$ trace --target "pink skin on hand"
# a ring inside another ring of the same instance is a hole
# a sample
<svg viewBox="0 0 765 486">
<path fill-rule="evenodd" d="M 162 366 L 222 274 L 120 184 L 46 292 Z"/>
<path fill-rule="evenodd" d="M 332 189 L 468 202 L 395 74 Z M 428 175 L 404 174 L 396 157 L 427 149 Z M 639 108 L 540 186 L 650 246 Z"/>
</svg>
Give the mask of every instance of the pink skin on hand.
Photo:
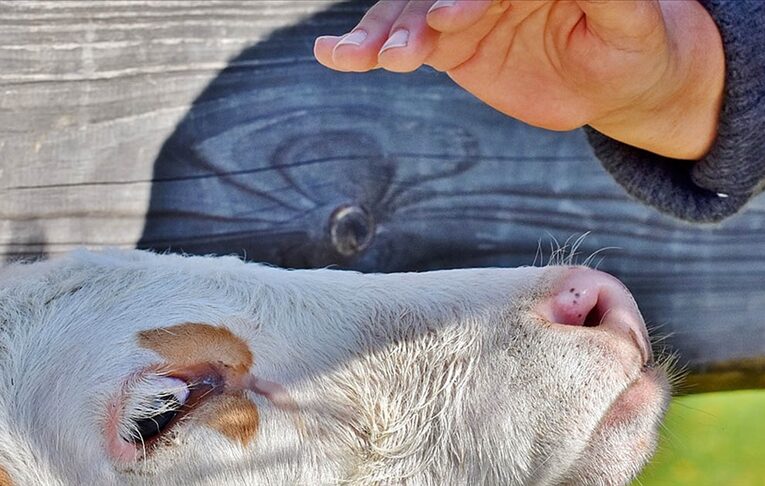
<svg viewBox="0 0 765 486">
<path fill-rule="evenodd" d="M 395 72 L 410 72 L 425 64 L 447 73 L 457 84 L 500 112 L 535 126 L 555 130 L 569 130 L 588 125 L 614 139 L 670 158 L 696 160 L 706 155 L 716 136 L 725 76 L 725 62 L 721 36 L 713 19 L 698 1 L 621 0 L 617 1 L 487 0 L 458 0 L 454 2 L 388 0 L 376 3 L 355 27 L 344 35 L 317 37 L 313 52 L 320 64 L 339 71 L 362 72 L 380 68 Z"/>
</svg>

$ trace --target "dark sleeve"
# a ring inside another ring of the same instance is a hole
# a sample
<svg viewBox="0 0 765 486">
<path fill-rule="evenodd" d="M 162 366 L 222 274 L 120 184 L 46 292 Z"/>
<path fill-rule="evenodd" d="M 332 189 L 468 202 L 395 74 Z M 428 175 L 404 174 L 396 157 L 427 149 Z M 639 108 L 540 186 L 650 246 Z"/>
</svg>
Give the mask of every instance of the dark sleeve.
<svg viewBox="0 0 765 486">
<path fill-rule="evenodd" d="M 765 177 L 765 0 L 700 0 L 716 22 L 721 34 L 725 53 L 726 69 L 725 88 L 716 141 L 708 155 L 700 161 L 686 162 L 660 156 L 613 140 L 588 127 L 585 130 L 595 153 L 606 169 L 632 196 L 664 212 L 692 222 L 716 222 L 739 211 L 748 200 L 762 191 Z"/>
</svg>

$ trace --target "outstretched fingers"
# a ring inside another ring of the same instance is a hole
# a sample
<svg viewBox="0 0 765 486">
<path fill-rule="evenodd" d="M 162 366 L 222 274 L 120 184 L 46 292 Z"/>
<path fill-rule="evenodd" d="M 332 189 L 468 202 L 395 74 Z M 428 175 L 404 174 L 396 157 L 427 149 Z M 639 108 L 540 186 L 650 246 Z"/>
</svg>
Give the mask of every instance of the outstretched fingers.
<svg viewBox="0 0 765 486">
<path fill-rule="evenodd" d="M 496 8 L 501 6 L 502 1 L 492 0 L 437 0 L 428 11 L 427 19 L 428 25 L 433 29 L 439 32 L 446 33 L 452 33 L 462 31 L 469 28 L 481 19 L 489 10 L 493 6 Z"/>
<path fill-rule="evenodd" d="M 381 0 L 371 8 L 352 31 L 342 36 L 324 36 L 317 38 L 314 47 L 314 54 L 318 61 L 327 67 L 341 71 L 363 72 L 380 67 L 393 72 L 407 72 L 415 70 L 424 64 L 428 64 L 440 70 L 446 70 L 460 64 L 470 57 L 481 38 L 489 31 L 498 18 L 509 6 L 509 0 Z"/>
<path fill-rule="evenodd" d="M 364 16 L 357 26 L 350 32 L 342 36 L 324 36 L 317 38 L 314 47 L 314 54 L 317 60 L 326 67 L 341 71 L 363 72 L 376 68 L 378 54 L 383 45 L 387 41 L 391 28 L 401 13 L 407 6 L 407 2 L 399 0 L 382 0 L 373 6 Z"/>
<path fill-rule="evenodd" d="M 440 34 L 427 25 L 427 14 L 432 2 L 422 1 L 410 1 L 390 30 L 390 35 L 381 48 L 378 57 L 378 65 L 387 70 L 397 72 L 407 72 L 414 71 L 422 65 L 435 48 Z"/>
</svg>

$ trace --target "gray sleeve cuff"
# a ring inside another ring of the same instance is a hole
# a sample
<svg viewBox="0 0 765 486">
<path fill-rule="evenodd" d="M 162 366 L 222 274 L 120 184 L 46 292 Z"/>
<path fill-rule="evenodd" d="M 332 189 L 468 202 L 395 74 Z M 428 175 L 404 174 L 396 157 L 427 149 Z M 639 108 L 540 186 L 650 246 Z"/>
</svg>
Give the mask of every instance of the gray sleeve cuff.
<svg viewBox="0 0 765 486">
<path fill-rule="evenodd" d="M 762 191 L 765 177 L 765 48 L 765 30 L 761 29 L 765 21 L 765 3 L 760 0 L 701 0 L 703 4 L 715 20 L 722 35 L 726 61 L 726 75 L 724 99 L 718 127 L 718 136 L 709 154 L 698 162 L 681 161 L 660 156 L 613 140 L 586 126 L 586 133 L 595 153 L 606 169 L 631 195 L 661 211 L 682 219 L 695 222 L 716 222 L 739 211 L 750 198 Z"/>
</svg>

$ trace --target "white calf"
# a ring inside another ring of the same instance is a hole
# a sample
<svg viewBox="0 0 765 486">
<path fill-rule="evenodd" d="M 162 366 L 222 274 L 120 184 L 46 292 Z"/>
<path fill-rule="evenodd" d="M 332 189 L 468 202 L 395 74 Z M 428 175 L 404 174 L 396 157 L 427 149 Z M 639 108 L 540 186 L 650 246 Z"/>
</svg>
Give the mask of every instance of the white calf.
<svg viewBox="0 0 765 486">
<path fill-rule="evenodd" d="M 452 270 L 417 274 L 368 275 L 334 270 L 288 271 L 226 258 L 163 256 L 138 251 L 80 252 L 46 262 L 10 265 L 0 271 L 0 484 L 27 485 L 216 485 L 421 484 L 444 485 L 511 484 L 626 484 L 654 451 L 657 429 L 668 398 L 665 374 L 654 366 L 643 322 L 629 293 L 612 276 L 580 267 Z"/>
</svg>

